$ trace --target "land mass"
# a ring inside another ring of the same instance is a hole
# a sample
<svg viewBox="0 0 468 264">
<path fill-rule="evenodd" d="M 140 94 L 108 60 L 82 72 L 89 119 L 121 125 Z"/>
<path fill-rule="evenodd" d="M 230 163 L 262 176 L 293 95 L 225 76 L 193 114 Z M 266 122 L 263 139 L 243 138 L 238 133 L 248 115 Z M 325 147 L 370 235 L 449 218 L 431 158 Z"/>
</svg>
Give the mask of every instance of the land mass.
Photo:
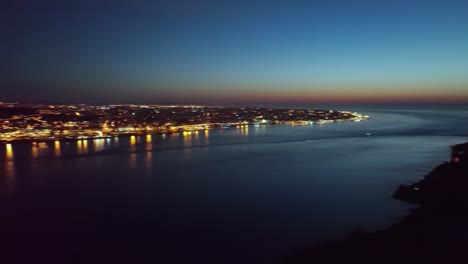
<svg viewBox="0 0 468 264">
<path fill-rule="evenodd" d="M 355 112 L 331 110 L 271 108 L 259 107 L 234 107 L 212 106 L 182 105 L 87 105 L 83 104 L 73 105 L 63 105 L 4 103 L 0 103 L 0 142 L 23 141 L 40 141 L 74 139 L 99 138 L 124 135 L 159 134 L 185 132 L 236 127 L 255 126 L 271 124 L 288 124 L 292 125 L 305 124 L 319 124 L 346 121 L 359 121 L 368 119 L 370 117 Z"/>
<path fill-rule="evenodd" d="M 371 233 L 367 232 L 357 232 L 346 240 L 329 242 L 310 249 L 302 250 L 285 260 L 285 263 L 293 264 L 304 263 L 468 263 L 468 143 L 453 146 L 449 162 L 441 164 L 435 168 L 420 181 L 410 185 L 401 185 L 392 197 L 410 203 L 419 204 L 418 208 L 414 209 L 398 223 L 384 230 Z"/>
</svg>

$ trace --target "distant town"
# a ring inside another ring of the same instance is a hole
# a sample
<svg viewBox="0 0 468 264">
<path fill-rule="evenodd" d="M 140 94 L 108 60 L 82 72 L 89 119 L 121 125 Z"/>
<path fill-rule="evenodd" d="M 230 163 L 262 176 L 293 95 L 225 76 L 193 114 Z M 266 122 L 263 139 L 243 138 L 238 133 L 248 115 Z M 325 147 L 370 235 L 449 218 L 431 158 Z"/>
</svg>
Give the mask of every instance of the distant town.
<svg viewBox="0 0 468 264">
<path fill-rule="evenodd" d="M 128 104 L 106 105 L 66 104 L 31 104 L 0 102 L 0 142 L 28 141 L 73 140 L 78 139 L 111 137 L 124 135 L 163 134 L 228 128 L 235 127 L 257 126 L 277 124 L 302 125 L 309 124 L 320 124 L 347 121 L 353 121 L 357 122 L 366 120 L 370 117 L 355 112 L 331 110 L 293 109 L 257 107 L 232 107 L 188 105 L 148 105 Z"/>
</svg>

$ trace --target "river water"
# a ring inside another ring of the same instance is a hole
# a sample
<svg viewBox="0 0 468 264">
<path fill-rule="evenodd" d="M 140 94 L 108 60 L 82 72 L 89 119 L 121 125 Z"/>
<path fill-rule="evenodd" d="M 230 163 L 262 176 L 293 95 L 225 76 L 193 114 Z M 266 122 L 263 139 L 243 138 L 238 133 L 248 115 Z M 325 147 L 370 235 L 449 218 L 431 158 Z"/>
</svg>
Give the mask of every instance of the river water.
<svg viewBox="0 0 468 264">
<path fill-rule="evenodd" d="M 45 259 L 62 263 L 69 258 L 86 263 L 116 259 L 126 263 L 146 260 L 150 263 L 276 263 L 296 250 L 312 246 L 326 240 L 343 238 L 358 229 L 370 231 L 386 227 L 408 213 L 409 205 L 390 199 L 399 184 L 417 181 L 438 164 L 448 159 L 449 146 L 468 141 L 468 110 L 443 110 L 399 109 L 387 110 L 365 109 L 360 112 L 372 116 L 369 121 L 299 126 L 280 125 L 248 127 L 167 135 L 140 136 L 65 142 L 0 144 L 0 226 L 2 251 L 18 260 Z"/>
</svg>

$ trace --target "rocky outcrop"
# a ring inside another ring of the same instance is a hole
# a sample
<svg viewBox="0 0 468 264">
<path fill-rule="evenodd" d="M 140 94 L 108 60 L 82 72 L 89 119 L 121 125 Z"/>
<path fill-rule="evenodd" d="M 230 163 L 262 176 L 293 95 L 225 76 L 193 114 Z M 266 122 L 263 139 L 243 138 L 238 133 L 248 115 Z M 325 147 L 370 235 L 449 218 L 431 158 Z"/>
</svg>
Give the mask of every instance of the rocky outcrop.
<svg viewBox="0 0 468 264">
<path fill-rule="evenodd" d="M 468 143 L 452 146 L 451 160 L 440 165 L 435 168 L 419 182 L 409 185 L 401 185 L 392 197 L 406 202 L 419 204 L 418 208 L 412 210 L 408 216 L 387 229 L 371 233 L 358 232 L 346 240 L 326 243 L 311 249 L 303 250 L 286 259 L 284 263 L 468 263 L 468 161 L 465 153 L 468 153 Z"/>
</svg>

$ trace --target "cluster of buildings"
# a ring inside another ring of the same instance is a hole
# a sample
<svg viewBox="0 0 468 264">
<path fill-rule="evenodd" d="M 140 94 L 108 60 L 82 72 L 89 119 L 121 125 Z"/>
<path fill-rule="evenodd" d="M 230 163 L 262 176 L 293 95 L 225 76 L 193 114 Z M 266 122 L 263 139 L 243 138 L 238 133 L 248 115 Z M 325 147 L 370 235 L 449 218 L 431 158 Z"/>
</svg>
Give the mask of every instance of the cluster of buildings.
<svg viewBox="0 0 468 264">
<path fill-rule="evenodd" d="M 132 104 L 118 105 L 55 105 L 8 103 L 0 103 L 0 141 L 32 140 L 37 141 L 92 138 L 99 138 L 112 136 L 127 135 L 174 133 L 244 126 L 254 126 L 272 124 L 295 124 L 328 123 L 343 121 L 360 121 L 370 118 L 361 114 L 345 111 L 270 108 L 248 107 L 231 107 L 184 105 L 136 105 Z"/>
</svg>

